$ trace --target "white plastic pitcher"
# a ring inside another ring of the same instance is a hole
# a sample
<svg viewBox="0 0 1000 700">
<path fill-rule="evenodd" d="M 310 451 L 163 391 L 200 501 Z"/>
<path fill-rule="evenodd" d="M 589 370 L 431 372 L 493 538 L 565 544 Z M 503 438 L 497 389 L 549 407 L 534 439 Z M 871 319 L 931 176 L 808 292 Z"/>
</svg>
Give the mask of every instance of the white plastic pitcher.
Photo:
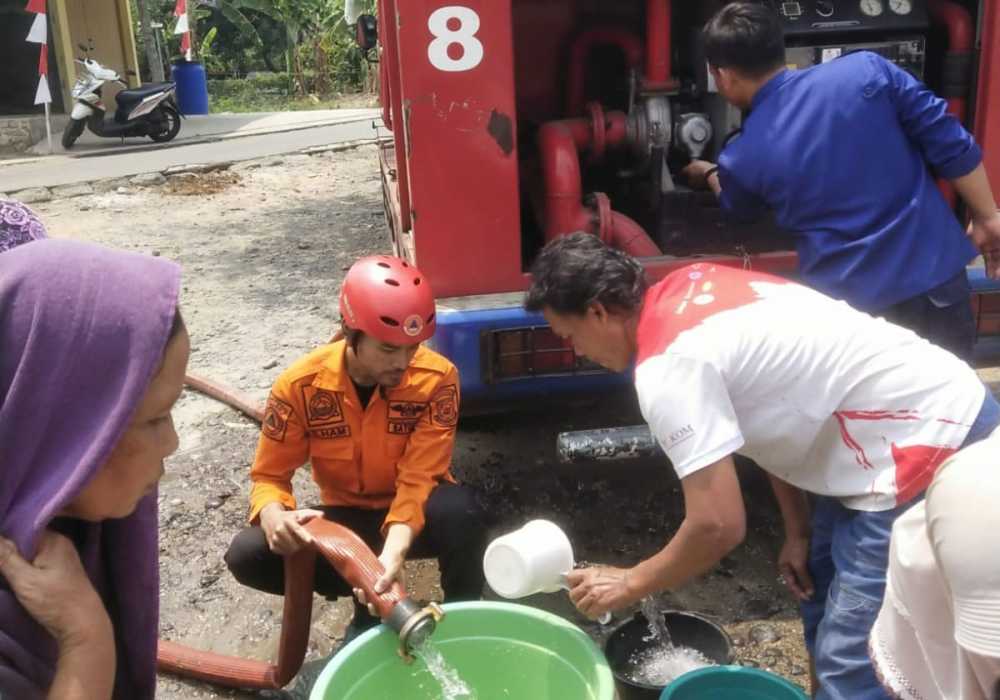
<svg viewBox="0 0 1000 700">
<path fill-rule="evenodd" d="M 485 576 L 491 588 L 502 597 L 510 599 L 520 598 L 543 592 L 550 593 L 566 588 L 565 576 L 574 566 L 572 546 L 567 536 L 555 523 L 542 519 L 530 521 L 519 529 L 495 539 L 487 548 L 483 562 Z"/>
<path fill-rule="evenodd" d="M 483 566 L 486 579 L 491 588 L 502 597 L 510 599 L 520 598 L 539 593 L 552 593 L 561 590 L 569 590 L 565 575 L 575 567 L 571 542 L 560 527 L 548 520 L 538 519 L 530 521 L 519 529 L 495 539 L 488 547 L 484 555 Z M 597 620 L 604 626 L 612 621 L 612 614 L 608 611 Z"/>
</svg>

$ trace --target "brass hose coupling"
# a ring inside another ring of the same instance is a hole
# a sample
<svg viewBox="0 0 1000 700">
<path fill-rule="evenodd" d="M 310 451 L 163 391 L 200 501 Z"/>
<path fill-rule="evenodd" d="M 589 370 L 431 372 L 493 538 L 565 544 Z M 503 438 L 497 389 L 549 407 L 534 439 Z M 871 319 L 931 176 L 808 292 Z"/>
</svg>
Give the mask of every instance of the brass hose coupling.
<svg viewBox="0 0 1000 700">
<path fill-rule="evenodd" d="M 435 630 L 438 624 L 445 614 L 443 610 L 437 603 L 432 602 L 420 609 L 412 599 L 407 598 L 400 601 L 393 609 L 385 621 L 390 627 L 397 631 L 399 638 L 399 646 L 398 653 L 406 663 L 410 663 L 414 660 L 411 651 L 425 642 Z"/>
</svg>

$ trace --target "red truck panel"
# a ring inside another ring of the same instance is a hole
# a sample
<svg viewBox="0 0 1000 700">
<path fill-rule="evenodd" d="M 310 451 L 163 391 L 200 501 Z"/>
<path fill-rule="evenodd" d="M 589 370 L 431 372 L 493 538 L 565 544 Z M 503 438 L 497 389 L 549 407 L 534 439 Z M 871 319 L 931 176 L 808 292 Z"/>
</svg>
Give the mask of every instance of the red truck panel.
<svg viewBox="0 0 1000 700">
<path fill-rule="evenodd" d="M 984 163 L 995 192 L 1000 188 L 1000 2 L 988 1 L 983 4 L 981 28 L 975 127 L 975 135 L 984 152 Z"/>
<path fill-rule="evenodd" d="M 444 0 L 379 0 L 385 81 L 383 96 L 390 99 L 395 150 L 386 152 L 383 164 L 399 252 L 412 259 L 430 277 L 438 298 L 524 290 L 529 280 L 523 271 L 521 189 L 525 189 L 523 206 L 530 207 L 530 196 L 540 196 L 541 183 L 528 180 L 537 168 L 536 153 L 518 157 L 518 121 L 530 132 L 545 121 L 571 116 L 564 113 L 567 73 L 564 58 L 584 16 L 610 13 L 614 25 L 642 35 L 643 3 L 608 3 L 604 0 L 463 0 L 460 6 Z M 984 149 L 986 166 L 995 187 L 1000 185 L 1000 0 L 983 2 L 974 131 Z M 794 254 L 778 253 L 754 257 L 754 267 L 780 272 L 794 270 Z M 654 280 L 683 261 L 661 258 L 646 262 Z M 728 256 L 724 262 L 739 265 L 743 261 Z M 683 3 L 674 3 L 674 10 L 685 9 Z"/>
<path fill-rule="evenodd" d="M 517 138 L 510 0 L 464 0 L 462 8 L 437 0 L 395 3 L 403 120 L 394 115 L 395 129 L 404 128 L 412 226 L 417 251 L 415 263 L 429 276 L 438 297 L 511 291 L 521 287 L 520 204 L 518 194 Z"/>
</svg>

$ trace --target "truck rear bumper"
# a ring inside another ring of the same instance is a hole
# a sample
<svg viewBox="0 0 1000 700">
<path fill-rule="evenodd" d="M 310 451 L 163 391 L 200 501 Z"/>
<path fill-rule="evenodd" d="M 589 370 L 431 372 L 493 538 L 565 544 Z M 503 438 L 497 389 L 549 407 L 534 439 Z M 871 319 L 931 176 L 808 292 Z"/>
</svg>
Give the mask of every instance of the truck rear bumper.
<svg viewBox="0 0 1000 700">
<path fill-rule="evenodd" d="M 429 345 L 447 357 L 458 367 L 462 380 L 463 408 L 529 400 L 533 401 L 599 393 L 628 384 L 631 375 L 612 373 L 585 362 L 551 332 L 541 314 L 526 312 L 521 305 L 523 294 L 515 293 L 444 299 L 438 301 L 437 330 Z"/>
<path fill-rule="evenodd" d="M 438 330 L 429 345 L 456 364 L 462 379 L 463 405 L 474 410 L 510 403 L 593 395 L 630 384 L 631 373 L 612 373 L 586 362 L 575 355 L 570 347 L 552 333 L 541 314 L 528 312 L 523 309 L 521 292 L 449 298 L 438 300 Z M 972 291 L 972 302 L 979 334 L 975 349 L 975 365 L 986 366 L 1000 363 L 1000 282 L 987 279 L 982 268 L 970 267 L 968 272 Z"/>
</svg>

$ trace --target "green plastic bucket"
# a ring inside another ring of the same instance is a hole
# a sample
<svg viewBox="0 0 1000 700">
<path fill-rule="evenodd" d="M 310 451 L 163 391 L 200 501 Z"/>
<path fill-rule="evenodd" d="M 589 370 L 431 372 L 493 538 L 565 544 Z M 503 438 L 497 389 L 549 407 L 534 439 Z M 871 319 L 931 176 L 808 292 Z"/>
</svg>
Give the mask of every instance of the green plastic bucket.
<svg viewBox="0 0 1000 700">
<path fill-rule="evenodd" d="M 615 691 L 612 674 L 601 651 L 582 630 L 560 617 L 534 608 L 510 603 L 480 601 L 444 604 L 445 616 L 430 639 L 480 700 L 613 700 Z M 382 624 L 358 637 L 336 654 L 320 675 L 310 696 L 310 700 L 441 700 L 442 692 L 420 659 L 407 666 L 397 655 L 398 637 L 390 628 Z"/>
<path fill-rule="evenodd" d="M 776 675 L 759 669 L 732 665 L 703 668 L 683 674 L 666 687 L 661 695 L 659 700 L 808 700 L 808 696 L 796 685 Z"/>
</svg>

